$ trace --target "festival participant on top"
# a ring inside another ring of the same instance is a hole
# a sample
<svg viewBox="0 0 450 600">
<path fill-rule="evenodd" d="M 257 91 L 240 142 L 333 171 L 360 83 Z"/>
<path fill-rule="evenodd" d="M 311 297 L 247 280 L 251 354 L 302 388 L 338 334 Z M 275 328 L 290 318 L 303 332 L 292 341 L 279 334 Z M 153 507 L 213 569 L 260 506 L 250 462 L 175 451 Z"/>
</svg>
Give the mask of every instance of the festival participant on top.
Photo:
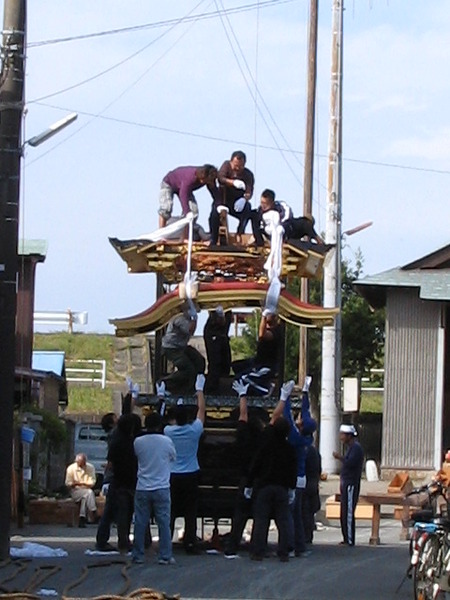
<svg viewBox="0 0 450 600">
<path fill-rule="evenodd" d="M 278 316 L 266 309 L 262 313 L 261 320 L 259 326 L 257 348 L 255 357 L 233 361 L 232 366 L 234 372 L 238 378 L 253 371 L 257 371 L 265 367 L 269 369 L 268 375 L 269 379 L 274 377 L 278 374 L 281 348 L 283 337 L 282 328 Z"/>
<path fill-rule="evenodd" d="M 236 151 L 231 154 L 231 159 L 224 162 L 218 171 L 219 193 L 213 203 L 209 220 L 211 237 L 210 244 L 217 245 L 220 220 L 219 212 L 225 208 L 229 214 L 239 220 L 239 224 L 237 229 L 238 241 L 240 236 L 244 233 L 251 214 L 251 205 L 249 201 L 253 195 L 254 183 L 254 175 L 249 169 L 245 167 L 246 161 L 246 156 L 244 152 L 240 151 Z"/>
<path fill-rule="evenodd" d="M 306 487 L 306 455 L 307 449 L 313 442 L 312 435 L 317 427 L 316 421 L 311 417 L 308 393 L 311 377 L 307 376 L 302 393 L 302 402 L 301 409 L 296 418 L 293 417 L 290 402 L 290 397 L 294 387 L 294 381 L 292 380 L 283 384 L 280 395 L 280 399 L 273 413 L 272 421 L 281 415 L 288 421 L 290 427 L 288 441 L 295 449 L 297 460 L 297 475 L 294 500 L 291 504 L 290 519 L 291 525 L 290 529 L 291 535 L 290 547 L 294 550 L 296 556 L 307 557 L 312 552 L 307 549 L 303 521 L 302 504 L 304 491 Z"/>
<path fill-rule="evenodd" d="M 170 320 L 165 334 L 162 340 L 162 353 L 169 360 L 173 362 L 177 370 L 163 378 L 170 392 L 175 393 L 192 393 L 196 376 L 205 371 L 205 360 L 201 353 L 188 343 L 195 330 L 197 323 L 197 315 L 186 309 L 182 314 L 174 317 Z"/>
<path fill-rule="evenodd" d="M 354 426 L 349 424 L 342 424 L 340 427 L 340 440 L 346 449 L 344 454 L 334 451 L 332 456 L 342 463 L 340 478 L 340 492 L 341 496 L 340 509 L 340 517 L 343 540 L 340 544 L 343 545 L 355 546 L 355 512 L 360 490 L 360 483 L 364 459 L 364 453 L 362 447 L 356 439 L 357 432 Z"/>
<path fill-rule="evenodd" d="M 190 166 L 182 166 L 175 169 L 166 174 L 161 184 L 159 203 L 159 227 L 165 227 L 169 218 L 171 217 L 173 208 L 173 196 L 176 194 L 179 198 L 182 210 L 182 216 L 186 216 L 190 212 L 194 213 L 194 217 L 198 217 L 198 206 L 195 198 L 193 192 L 204 186 L 206 186 L 212 197 L 216 199 L 218 191 L 216 184 L 217 174 L 217 168 L 211 164 L 206 164 L 200 167 Z"/>
<path fill-rule="evenodd" d="M 286 202 L 275 200 L 275 192 L 270 189 L 264 189 L 261 195 L 260 204 L 257 210 L 252 211 L 251 218 L 253 235 L 257 246 L 264 246 L 264 239 L 270 239 L 272 227 L 281 224 L 284 230 L 284 238 L 297 240 L 304 239 L 308 241 L 314 240 L 317 243 L 324 244 L 323 240 L 317 233 L 314 228 L 314 219 L 311 217 L 302 217 L 294 218 L 292 210 Z"/>
<path fill-rule="evenodd" d="M 208 371 L 206 379 L 205 392 L 208 394 L 217 392 L 219 388 L 221 376 L 229 376 L 231 363 L 231 354 L 230 343 L 228 334 L 232 316 L 231 310 L 225 312 L 222 306 L 218 305 L 214 310 L 210 311 L 203 332 L 207 357 Z"/>
</svg>

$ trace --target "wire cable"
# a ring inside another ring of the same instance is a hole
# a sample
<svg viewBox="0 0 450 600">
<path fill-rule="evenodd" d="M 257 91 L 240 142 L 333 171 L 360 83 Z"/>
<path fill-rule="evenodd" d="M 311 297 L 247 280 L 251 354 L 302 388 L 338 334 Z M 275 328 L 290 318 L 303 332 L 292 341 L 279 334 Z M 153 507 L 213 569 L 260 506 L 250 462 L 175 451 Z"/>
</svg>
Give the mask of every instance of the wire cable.
<svg viewBox="0 0 450 600">
<path fill-rule="evenodd" d="M 30 101 L 28 103 L 30 104 L 38 102 L 43 100 L 48 99 L 84 85 L 99 78 L 121 66 L 127 62 L 140 54 L 169 33 L 178 25 L 183 22 L 183 16 L 169 29 L 130 55 L 104 70 L 82 81 L 52 93 Z M 201 5 L 205 0 L 201 0 L 188 14 L 189 15 Z M 150 67 L 146 72 L 152 68 Z"/>
<path fill-rule="evenodd" d="M 28 43 L 28 48 L 41 47 L 47 45 L 69 42 L 83 40 L 98 37 L 139 31 L 140 30 L 150 29 L 170 26 L 179 23 L 181 19 L 171 19 L 167 20 L 139 25 L 120 28 L 75 36 L 32 42 Z M 298 0 L 262 0 L 264 1 L 226 9 L 227 14 L 237 14 L 250 11 L 261 8 L 265 8 L 277 5 L 285 4 L 293 2 L 298 2 Z M 197 15 L 189 15 L 182 18 L 183 22 L 196 21 L 215 18 L 219 15 L 217 10 L 209 13 L 201 13 Z"/>
<path fill-rule="evenodd" d="M 213 141 L 223 142 L 223 143 L 253 147 L 253 143 L 246 140 L 241 140 L 203 134 L 195 132 L 165 127 L 130 120 L 121 118 L 102 115 L 98 115 L 98 118 L 122 124 L 165 132 L 180 135 Z M 351 158 L 343 158 L 343 162 L 355 162 L 371 166 L 375 166 L 400 169 L 444 175 L 450 175 L 450 170 L 429 169 L 422 167 L 413 167 L 409 165 L 405 165 Z M 39 102 L 38 105 L 66 112 L 77 112 L 78 114 L 97 118 L 96 114 L 85 111 Z M 278 147 L 265 144 L 257 144 L 258 149 L 278 151 Z M 316 156 L 320 159 L 328 159 L 327 155 L 317 153 Z M 293 154 L 304 155 L 304 151 L 298 150 L 292 150 Z M 40 158 L 28 163 L 28 166 Z M 68 138 L 67 138 L 60 143 L 64 143 Z M 283 150 L 288 151 L 288 149 Z"/>
</svg>

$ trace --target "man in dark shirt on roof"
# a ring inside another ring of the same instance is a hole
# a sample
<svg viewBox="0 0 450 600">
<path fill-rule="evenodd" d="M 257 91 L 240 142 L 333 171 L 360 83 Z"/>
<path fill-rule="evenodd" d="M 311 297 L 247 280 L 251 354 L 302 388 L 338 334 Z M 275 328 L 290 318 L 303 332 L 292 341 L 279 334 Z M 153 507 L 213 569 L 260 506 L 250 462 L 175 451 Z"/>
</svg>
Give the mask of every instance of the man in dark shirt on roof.
<svg viewBox="0 0 450 600">
<path fill-rule="evenodd" d="M 229 214 L 239 220 L 237 232 L 239 237 L 244 232 L 251 215 L 251 206 L 249 201 L 253 195 L 254 183 L 254 175 L 249 169 L 245 167 L 246 161 L 246 156 L 244 152 L 240 151 L 236 151 L 231 154 L 231 159 L 224 162 L 218 171 L 219 191 L 216 200 L 213 204 L 209 220 L 211 236 L 211 245 L 216 245 L 218 240 L 218 235 L 220 220 L 221 207 L 225 207 Z"/>
<path fill-rule="evenodd" d="M 212 197 L 216 199 L 218 191 L 216 186 L 217 170 L 213 165 L 206 164 L 201 167 L 189 166 L 185 166 L 179 167 L 169 172 L 163 179 L 161 185 L 159 201 L 159 227 L 165 227 L 168 219 L 171 217 L 173 208 L 173 196 L 176 194 L 179 198 L 182 210 L 182 216 L 186 216 L 190 211 L 194 214 L 194 218 L 198 216 L 198 207 L 193 192 L 201 187 L 206 186 Z"/>
</svg>

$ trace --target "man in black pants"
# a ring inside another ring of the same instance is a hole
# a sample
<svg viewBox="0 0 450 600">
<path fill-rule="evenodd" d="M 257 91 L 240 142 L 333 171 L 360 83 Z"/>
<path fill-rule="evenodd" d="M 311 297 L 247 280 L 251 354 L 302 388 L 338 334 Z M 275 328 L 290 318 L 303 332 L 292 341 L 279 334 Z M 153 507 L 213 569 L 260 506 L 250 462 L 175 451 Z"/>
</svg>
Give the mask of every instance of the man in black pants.
<svg viewBox="0 0 450 600">
<path fill-rule="evenodd" d="M 362 447 L 356 440 L 357 433 L 355 427 L 349 424 L 342 424 L 340 427 L 340 441 L 347 447 L 346 451 L 343 455 L 338 452 L 333 452 L 333 457 L 342 462 L 340 478 L 340 492 L 341 496 L 340 507 L 340 513 L 341 529 L 343 537 L 342 545 L 355 546 L 355 513 L 360 491 L 360 483 L 364 459 L 364 455 Z"/>
<path fill-rule="evenodd" d="M 204 328 L 203 335 L 206 349 L 208 368 L 208 372 L 206 380 L 205 391 L 208 394 L 214 393 L 218 391 L 221 377 L 230 375 L 231 355 L 230 343 L 228 333 L 232 315 L 231 311 L 224 312 L 223 307 L 219 305 L 216 309 L 210 312 Z"/>
</svg>

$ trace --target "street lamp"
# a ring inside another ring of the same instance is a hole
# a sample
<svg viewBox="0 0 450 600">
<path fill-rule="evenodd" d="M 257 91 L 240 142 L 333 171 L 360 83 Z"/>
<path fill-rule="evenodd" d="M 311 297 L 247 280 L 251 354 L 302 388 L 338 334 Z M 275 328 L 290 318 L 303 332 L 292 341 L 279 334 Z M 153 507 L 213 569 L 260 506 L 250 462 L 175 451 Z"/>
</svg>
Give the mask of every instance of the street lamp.
<svg viewBox="0 0 450 600">
<path fill-rule="evenodd" d="M 27 144 L 33 147 L 37 147 L 44 142 L 76 120 L 79 115 L 75 112 L 68 115 L 62 119 L 51 125 L 48 129 L 24 142 L 24 145 Z"/>
</svg>

